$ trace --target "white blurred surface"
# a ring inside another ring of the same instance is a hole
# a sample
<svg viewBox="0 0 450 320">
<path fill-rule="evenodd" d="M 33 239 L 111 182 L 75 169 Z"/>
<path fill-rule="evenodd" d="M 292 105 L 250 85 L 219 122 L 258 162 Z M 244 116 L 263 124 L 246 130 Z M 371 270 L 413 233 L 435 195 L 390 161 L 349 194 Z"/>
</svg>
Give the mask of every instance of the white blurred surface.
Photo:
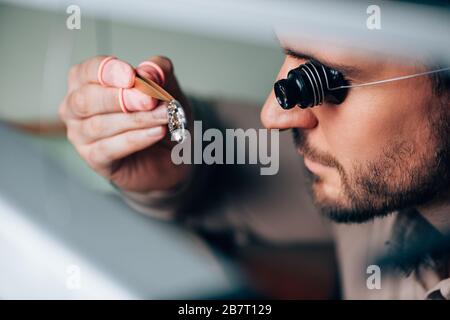
<svg viewBox="0 0 450 320">
<path fill-rule="evenodd" d="M 229 262 L 210 250 L 197 236 L 173 223 L 166 223 L 146 217 L 132 210 L 115 193 L 103 192 L 89 188 L 76 178 L 78 170 L 71 170 L 52 160 L 41 145 L 31 143 L 31 137 L 16 132 L 0 123 L 0 143 L 1 147 L 0 168 L 0 299 L 75 299 L 188 298 L 205 297 L 212 295 L 228 294 L 240 288 L 241 283 Z M 74 290 L 78 271 L 80 276 L 80 286 Z"/>
<path fill-rule="evenodd" d="M 5 299 L 134 299 L 139 298 L 132 291 L 99 270 L 83 257 L 78 255 L 38 226 L 22 216 L 20 209 L 11 206 L 0 196 L 0 298 Z"/>
</svg>

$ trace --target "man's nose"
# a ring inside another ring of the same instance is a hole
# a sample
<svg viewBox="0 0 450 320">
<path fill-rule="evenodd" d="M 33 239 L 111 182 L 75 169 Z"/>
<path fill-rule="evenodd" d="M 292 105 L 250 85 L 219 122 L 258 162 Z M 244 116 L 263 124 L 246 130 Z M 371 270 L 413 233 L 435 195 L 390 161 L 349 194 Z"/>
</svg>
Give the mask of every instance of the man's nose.
<svg viewBox="0 0 450 320">
<path fill-rule="evenodd" d="M 304 109 L 297 107 L 287 110 L 282 109 L 278 103 L 275 97 L 274 91 L 272 90 L 263 107 L 260 116 L 262 124 L 269 129 L 281 129 L 279 130 L 294 128 L 311 129 L 317 126 L 318 120 L 310 108 Z"/>
</svg>

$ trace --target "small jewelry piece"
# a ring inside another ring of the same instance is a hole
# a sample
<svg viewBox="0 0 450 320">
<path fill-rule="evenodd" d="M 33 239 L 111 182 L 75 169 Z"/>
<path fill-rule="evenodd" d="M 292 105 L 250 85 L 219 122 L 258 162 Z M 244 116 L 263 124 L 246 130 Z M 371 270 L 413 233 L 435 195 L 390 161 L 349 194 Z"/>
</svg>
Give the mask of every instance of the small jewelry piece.
<svg viewBox="0 0 450 320">
<path fill-rule="evenodd" d="M 168 124 L 169 130 L 171 134 L 171 139 L 179 143 L 183 142 L 186 136 L 186 127 L 187 123 L 185 113 L 181 105 L 177 100 L 174 99 L 169 102 L 168 107 Z"/>
</svg>

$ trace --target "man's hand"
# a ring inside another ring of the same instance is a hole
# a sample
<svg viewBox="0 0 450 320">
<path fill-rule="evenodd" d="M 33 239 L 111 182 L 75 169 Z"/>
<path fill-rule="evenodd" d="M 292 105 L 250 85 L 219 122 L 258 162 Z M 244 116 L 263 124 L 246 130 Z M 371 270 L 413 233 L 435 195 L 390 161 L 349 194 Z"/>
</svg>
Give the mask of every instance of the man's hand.
<svg viewBox="0 0 450 320">
<path fill-rule="evenodd" d="M 164 74 L 164 81 L 158 74 L 157 70 L 150 65 L 142 65 L 135 70 L 127 63 L 117 59 L 110 60 L 103 66 L 102 79 L 106 87 L 100 84 L 97 77 L 99 66 L 106 56 L 98 56 L 72 67 L 68 77 L 68 91 L 59 108 L 59 115 L 66 125 L 68 138 L 81 156 L 95 171 L 125 191 L 145 192 L 156 190 L 169 190 L 185 180 L 189 169 L 187 165 L 173 165 L 170 156 L 172 143 L 165 138 L 167 131 L 167 104 L 148 96 L 133 88 L 135 72 L 160 84 L 187 108 L 187 101 L 180 89 L 174 75 L 171 60 L 158 56 L 148 59 L 160 66 Z M 122 113 L 119 101 L 119 88 L 124 88 L 123 97 L 128 113 Z M 190 110 L 187 109 L 187 117 L 190 118 Z"/>
</svg>

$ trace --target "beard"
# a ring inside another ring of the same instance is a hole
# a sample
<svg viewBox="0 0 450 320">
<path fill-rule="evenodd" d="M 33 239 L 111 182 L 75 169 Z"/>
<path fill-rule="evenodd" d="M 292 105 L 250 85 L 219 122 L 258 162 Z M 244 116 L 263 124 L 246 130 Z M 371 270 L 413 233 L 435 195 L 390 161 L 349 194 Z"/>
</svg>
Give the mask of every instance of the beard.
<svg viewBox="0 0 450 320">
<path fill-rule="evenodd" d="M 331 199 L 321 195 L 317 188 L 323 182 L 321 178 L 307 171 L 312 186 L 311 190 L 316 204 L 322 213 L 330 219 L 339 223 L 363 223 L 378 217 L 383 217 L 397 210 L 423 205 L 439 199 L 450 188 L 450 118 L 447 113 L 441 109 L 433 114 L 432 112 L 428 119 L 430 131 L 428 137 L 422 136 L 422 143 L 427 150 L 419 154 L 418 149 L 419 142 L 404 140 L 390 141 L 382 151 L 378 158 L 364 163 L 355 163 L 350 170 L 346 170 L 332 155 L 319 151 L 309 144 L 306 134 L 298 129 L 293 129 L 294 141 L 297 147 L 307 158 L 337 170 L 340 177 L 341 185 L 340 194 L 337 199 Z"/>
</svg>

